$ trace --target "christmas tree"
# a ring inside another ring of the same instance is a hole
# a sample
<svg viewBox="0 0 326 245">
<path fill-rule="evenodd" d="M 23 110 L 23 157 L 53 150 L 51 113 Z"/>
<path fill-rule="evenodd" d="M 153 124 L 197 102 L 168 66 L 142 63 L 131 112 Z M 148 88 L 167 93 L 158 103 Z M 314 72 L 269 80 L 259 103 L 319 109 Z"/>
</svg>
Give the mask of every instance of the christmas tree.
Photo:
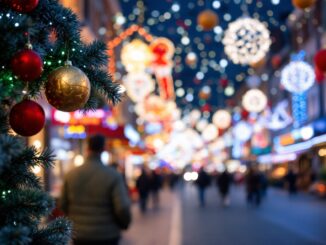
<svg viewBox="0 0 326 245">
<path fill-rule="evenodd" d="M 49 149 L 39 153 L 36 148 L 27 146 L 25 138 L 20 136 L 32 136 L 41 130 L 45 121 L 44 110 L 34 100 L 45 94 L 49 103 L 58 109 L 68 111 L 79 109 L 87 110 L 96 108 L 99 96 L 113 103 L 119 102 L 120 97 L 118 84 L 112 83 L 109 75 L 106 71 L 107 64 L 106 45 L 97 41 L 87 46 L 80 40 L 79 23 L 75 14 L 62 6 L 55 0 L 0 0 L 0 121 L 0 245 L 11 244 L 15 245 L 32 244 L 68 244 L 71 233 L 71 224 L 65 218 L 60 218 L 49 223 L 40 221 L 50 214 L 54 206 L 54 201 L 42 188 L 41 181 L 32 173 L 32 168 L 36 166 L 47 168 L 51 167 L 54 157 Z"/>
</svg>

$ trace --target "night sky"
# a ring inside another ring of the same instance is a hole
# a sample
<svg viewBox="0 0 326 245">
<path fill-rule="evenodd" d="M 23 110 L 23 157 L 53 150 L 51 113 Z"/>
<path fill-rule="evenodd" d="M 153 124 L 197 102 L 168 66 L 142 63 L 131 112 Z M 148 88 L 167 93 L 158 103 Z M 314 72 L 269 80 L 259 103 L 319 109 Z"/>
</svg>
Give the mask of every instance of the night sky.
<svg viewBox="0 0 326 245">
<path fill-rule="evenodd" d="M 237 89 L 245 82 L 246 77 L 254 71 L 248 67 L 239 65 L 235 65 L 229 60 L 224 52 L 222 41 L 224 31 L 230 22 L 234 21 L 242 15 L 243 4 L 242 0 L 222 0 L 218 1 L 210 0 L 181 0 L 177 1 L 169 0 L 143 0 L 145 11 L 143 26 L 148 28 L 150 35 L 166 37 L 173 41 L 176 48 L 174 74 L 175 91 L 178 91 L 176 99 L 178 106 L 183 109 L 200 108 L 206 104 L 210 106 L 212 110 L 226 106 L 229 99 L 232 98 L 232 88 Z M 271 47 L 271 51 L 268 57 L 278 52 L 289 40 L 288 38 L 289 34 L 285 24 L 288 14 L 292 12 L 293 8 L 290 0 L 247 0 L 246 5 L 250 16 L 257 18 L 261 21 L 268 23 L 268 29 L 270 30 L 273 43 Z M 199 13 L 206 9 L 210 9 L 217 13 L 219 17 L 219 25 L 210 31 L 203 31 L 197 28 L 197 17 Z M 137 7 L 137 0 L 121 0 L 121 5 L 123 13 L 127 20 L 125 27 L 137 22 L 137 18 L 139 11 Z M 185 63 L 186 55 L 191 52 L 197 53 L 197 61 L 196 65 L 191 67 Z M 198 95 L 200 91 L 205 85 L 210 87 L 211 91 L 211 97 L 206 100 L 201 100 Z M 220 78 L 226 78 L 228 81 L 228 87 L 221 87 Z M 227 88 L 229 96 L 225 94 Z"/>
</svg>

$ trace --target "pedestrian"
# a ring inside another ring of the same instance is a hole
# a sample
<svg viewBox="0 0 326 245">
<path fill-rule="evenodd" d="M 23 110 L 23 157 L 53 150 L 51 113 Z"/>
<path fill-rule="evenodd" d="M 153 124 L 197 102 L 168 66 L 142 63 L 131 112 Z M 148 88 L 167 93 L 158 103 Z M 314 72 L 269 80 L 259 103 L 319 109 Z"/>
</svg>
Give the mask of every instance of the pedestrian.
<svg viewBox="0 0 326 245">
<path fill-rule="evenodd" d="M 229 195 L 229 191 L 232 179 L 232 178 L 227 169 L 225 169 L 225 171 L 217 177 L 217 185 L 221 198 L 223 205 L 224 206 L 228 206 L 230 202 Z"/>
<path fill-rule="evenodd" d="M 197 187 L 198 187 L 199 201 L 201 207 L 204 207 L 206 203 L 205 200 L 205 192 L 206 188 L 210 185 L 211 181 L 210 177 L 205 171 L 203 167 L 201 167 L 198 173 L 198 177 L 195 183 L 196 183 Z"/>
<path fill-rule="evenodd" d="M 88 155 L 84 164 L 68 173 L 65 177 L 60 204 L 63 211 L 73 223 L 74 235 L 74 245 L 115 245 L 119 244 L 121 234 L 121 230 L 127 229 L 130 224 L 131 220 L 130 200 L 122 176 L 112 167 L 103 165 L 101 161 L 101 153 L 104 149 L 105 143 L 105 138 L 100 135 L 89 137 L 88 144 Z"/>
<path fill-rule="evenodd" d="M 260 174 L 261 190 L 261 197 L 264 198 L 267 196 L 268 184 L 268 180 L 265 173 L 261 172 Z"/>
<path fill-rule="evenodd" d="M 141 172 L 141 174 L 136 181 L 136 185 L 139 195 L 139 199 L 140 209 L 142 213 L 145 213 L 147 210 L 147 206 L 148 198 L 150 190 L 150 173 L 147 167 L 145 166 L 143 166 Z"/>
<path fill-rule="evenodd" d="M 255 206 L 259 206 L 261 202 L 261 176 L 256 166 L 251 166 L 248 171 L 246 178 L 247 201 L 248 203 L 249 204 L 254 204 Z"/>
<path fill-rule="evenodd" d="M 159 207 L 159 192 L 161 188 L 162 184 L 162 178 L 160 174 L 159 175 L 158 170 L 152 170 L 151 174 L 150 183 L 150 194 L 152 198 L 153 207 L 154 209 L 158 209 Z"/>
<path fill-rule="evenodd" d="M 295 195 L 297 192 L 297 175 L 292 168 L 290 168 L 286 176 L 285 175 L 285 180 L 287 183 L 288 191 L 290 196 Z"/>
</svg>

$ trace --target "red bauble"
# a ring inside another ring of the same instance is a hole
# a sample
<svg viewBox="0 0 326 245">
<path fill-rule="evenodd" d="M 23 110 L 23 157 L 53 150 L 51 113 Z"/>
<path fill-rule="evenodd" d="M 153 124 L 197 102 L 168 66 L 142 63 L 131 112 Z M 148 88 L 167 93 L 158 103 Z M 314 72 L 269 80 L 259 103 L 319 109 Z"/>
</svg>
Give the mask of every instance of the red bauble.
<svg viewBox="0 0 326 245">
<path fill-rule="evenodd" d="M 314 58 L 315 64 L 319 71 L 324 72 L 326 72 L 326 49 L 322 49 L 324 50 L 321 50 L 316 54 Z"/>
<path fill-rule="evenodd" d="M 37 6 L 39 2 L 39 0 L 6 0 L 7 4 L 14 10 L 21 13 L 27 13 L 33 11 Z"/>
<path fill-rule="evenodd" d="M 43 108 L 37 103 L 30 100 L 26 99 L 21 102 L 15 105 L 11 110 L 9 118 L 10 125 L 13 130 L 18 134 L 22 136 L 28 137 L 36 134 L 41 131 L 44 126 L 45 122 L 45 114 Z"/>
<path fill-rule="evenodd" d="M 11 67 L 13 74 L 17 76 L 22 80 L 28 82 L 28 81 L 32 81 L 40 77 L 42 73 L 43 69 L 43 62 L 40 56 L 34 51 L 30 49 L 24 49 L 22 50 L 17 52 L 13 57 L 11 61 Z"/>
</svg>

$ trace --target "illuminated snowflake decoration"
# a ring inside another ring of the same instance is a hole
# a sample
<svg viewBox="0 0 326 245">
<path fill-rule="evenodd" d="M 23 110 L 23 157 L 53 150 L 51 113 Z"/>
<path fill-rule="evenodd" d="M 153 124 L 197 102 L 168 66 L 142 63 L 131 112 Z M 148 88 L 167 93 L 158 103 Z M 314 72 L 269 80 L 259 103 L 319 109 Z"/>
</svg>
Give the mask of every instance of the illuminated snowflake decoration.
<svg viewBox="0 0 326 245">
<path fill-rule="evenodd" d="M 228 56 L 235 64 L 239 64 L 246 65 L 258 62 L 264 58 L 266 54 L 269 50 L 271 44 L 270 33 L 268 29 L 259 21 L 255 19 L 247 17 L 242 17 L 233 22 L 229 24 L 228 28 L 225 33 L 223 41 L 224 47 L 225 52 Z"/>
<path fill-rule="evenodd" d="M 129 73 L 125 76 L 123 80 L 127 93 L 127 94 L 131 100 L 135 102 L 139 102 L 143 101 L 146 97 L 148 95 L 152 92 L 153 92 L 155 88 L 155 84 L 154 81 L 151 76 L 146 73 L 142 72 L 138 72 L 140 73 Z"/>
<path fill-rule="evenodd" d="M 267 104 L 267 98 L 265 94 L 261 91 L 257 89 L 252 89 L 248 91 L 247 91 L 243 97 L 242 102 L 244 109 L 250 112 L 254 112 L 258 113 L 262 111 L 266 108 Z"/>
<path fill-rule="evenodd" d="M 292 93 L 301 93 L 308 90 L 314 84 L 315 80 L 315 74 L 313 68 L 307 63 L 303 61 L 292 61 L 282 70 L 281 79 L 281 83 L 284 87 L 287 90 Z"/>
</svg>

